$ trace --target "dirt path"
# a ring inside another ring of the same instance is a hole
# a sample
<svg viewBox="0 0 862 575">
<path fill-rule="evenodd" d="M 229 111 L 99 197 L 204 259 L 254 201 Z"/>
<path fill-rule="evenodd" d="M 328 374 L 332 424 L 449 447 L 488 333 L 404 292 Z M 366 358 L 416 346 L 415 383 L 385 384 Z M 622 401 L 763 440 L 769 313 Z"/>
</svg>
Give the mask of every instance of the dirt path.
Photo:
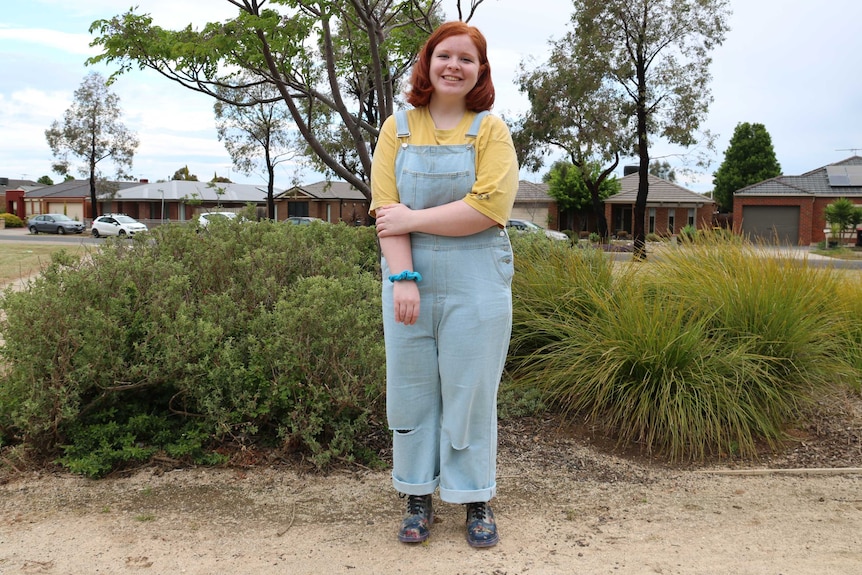
<svg viewBox="0 0 862 575">
<path fill-rule="evenodd" d="M 0 574 L 283 574 L 403 574 L 468 575 L 562 574 L 849 575 L 862 573 L 862 475 L 848 472 L 735 475 L 662 469 L 608 456 L 569 439 L 531 447 L 527 438 L 505 448 L 499 471 L 499 492 L 495 505 L 502 541 L 495 549 L 476 551 L 464 542 L 462 507 L 436 503 L 437 518 L 429 543 L 412 547 L 398 543 L 394 536 L 402 504 L 392 491 L 386 471 L 344 471 L 326 476 L 304 475 L 288 468 L 141 470 L 128 477 L 94 481 L 63 474 L 26 474 L 0 486 Z"/>
</svg>

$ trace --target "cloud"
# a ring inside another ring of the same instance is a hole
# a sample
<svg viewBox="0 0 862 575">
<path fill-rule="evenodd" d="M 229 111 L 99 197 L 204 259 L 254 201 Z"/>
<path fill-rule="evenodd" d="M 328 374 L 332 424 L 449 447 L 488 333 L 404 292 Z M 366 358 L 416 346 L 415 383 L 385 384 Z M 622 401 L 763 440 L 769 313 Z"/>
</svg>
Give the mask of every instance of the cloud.
<svg viewBox="0 0 862 575">
<path fill-rule="evenodd" d="M 89 46 L 92 38 L 89 34 L 72 33 L 42 28 L 0 28 L 0 41 L 4 40 L 14 42 L 18 44 L 27 44 L 33 46 L 46 48 L 51 51 L 58 50 L 68 54 L 82 55 L 87 57 L 97 55 L 100 51 Z"/>
</svg>

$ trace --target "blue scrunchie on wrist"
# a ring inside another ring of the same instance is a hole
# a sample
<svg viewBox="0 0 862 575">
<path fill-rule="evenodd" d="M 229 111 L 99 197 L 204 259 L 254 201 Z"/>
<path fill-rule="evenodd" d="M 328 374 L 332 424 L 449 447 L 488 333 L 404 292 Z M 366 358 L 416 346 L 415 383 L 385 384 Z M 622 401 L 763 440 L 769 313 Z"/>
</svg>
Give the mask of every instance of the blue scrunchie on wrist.
<svg viewBox="0 0 862 575">
<path fill-rule="evenodd" d="M 409 271 L 406 270 L 396 275 L 390 275 L 388 279 L 390 282 L 403 281 L 414 281 L 418 282 L 422 280 L 422 276 L 419 272 Z"/>
</svg>

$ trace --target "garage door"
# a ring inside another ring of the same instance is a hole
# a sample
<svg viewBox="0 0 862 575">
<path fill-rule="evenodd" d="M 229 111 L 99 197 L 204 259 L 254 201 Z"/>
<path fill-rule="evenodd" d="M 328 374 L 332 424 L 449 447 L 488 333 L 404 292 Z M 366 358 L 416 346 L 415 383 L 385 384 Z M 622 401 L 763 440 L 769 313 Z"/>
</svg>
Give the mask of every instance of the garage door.
<svg viewBox="0 0 862 575">
<path fill-rule="evenodd" d="M 798 245 L 799 235 L 800 206 L 745 206 L 743 209 L 742 232 L 753 241 L 760 241 L 772 244 L 776 243 L 794 245 Z"/>
<path fill-rule="evenodd" d="M 68 215 L 70 218 L 84 222 L 83 213 L 83 206 L 79 203 L 55 202 L 48 202 L 48 213 L 59 213 Z"/>
</svg>

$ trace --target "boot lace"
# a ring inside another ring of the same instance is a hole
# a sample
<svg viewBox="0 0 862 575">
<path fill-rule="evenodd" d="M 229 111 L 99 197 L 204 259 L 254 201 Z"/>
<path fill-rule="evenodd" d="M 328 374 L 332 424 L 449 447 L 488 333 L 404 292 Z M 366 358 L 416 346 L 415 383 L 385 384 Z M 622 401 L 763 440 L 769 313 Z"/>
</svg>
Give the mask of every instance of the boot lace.
<svg viewBox="0 0 862 575">
<path fill-rule="evenodd" d="M 409 495 L 407 503 L 407 511 L 409 515 L 427 515 L 427 497 L 423 496 Z"/>
<path fill-rule="evenodd" d="M 488 505 L 485 502 L 469 503 L 467 511 L 468 515 L 468 523 L 471 523 L 478 520 L 479 521 L 486 522 Z"/>
</svg>

